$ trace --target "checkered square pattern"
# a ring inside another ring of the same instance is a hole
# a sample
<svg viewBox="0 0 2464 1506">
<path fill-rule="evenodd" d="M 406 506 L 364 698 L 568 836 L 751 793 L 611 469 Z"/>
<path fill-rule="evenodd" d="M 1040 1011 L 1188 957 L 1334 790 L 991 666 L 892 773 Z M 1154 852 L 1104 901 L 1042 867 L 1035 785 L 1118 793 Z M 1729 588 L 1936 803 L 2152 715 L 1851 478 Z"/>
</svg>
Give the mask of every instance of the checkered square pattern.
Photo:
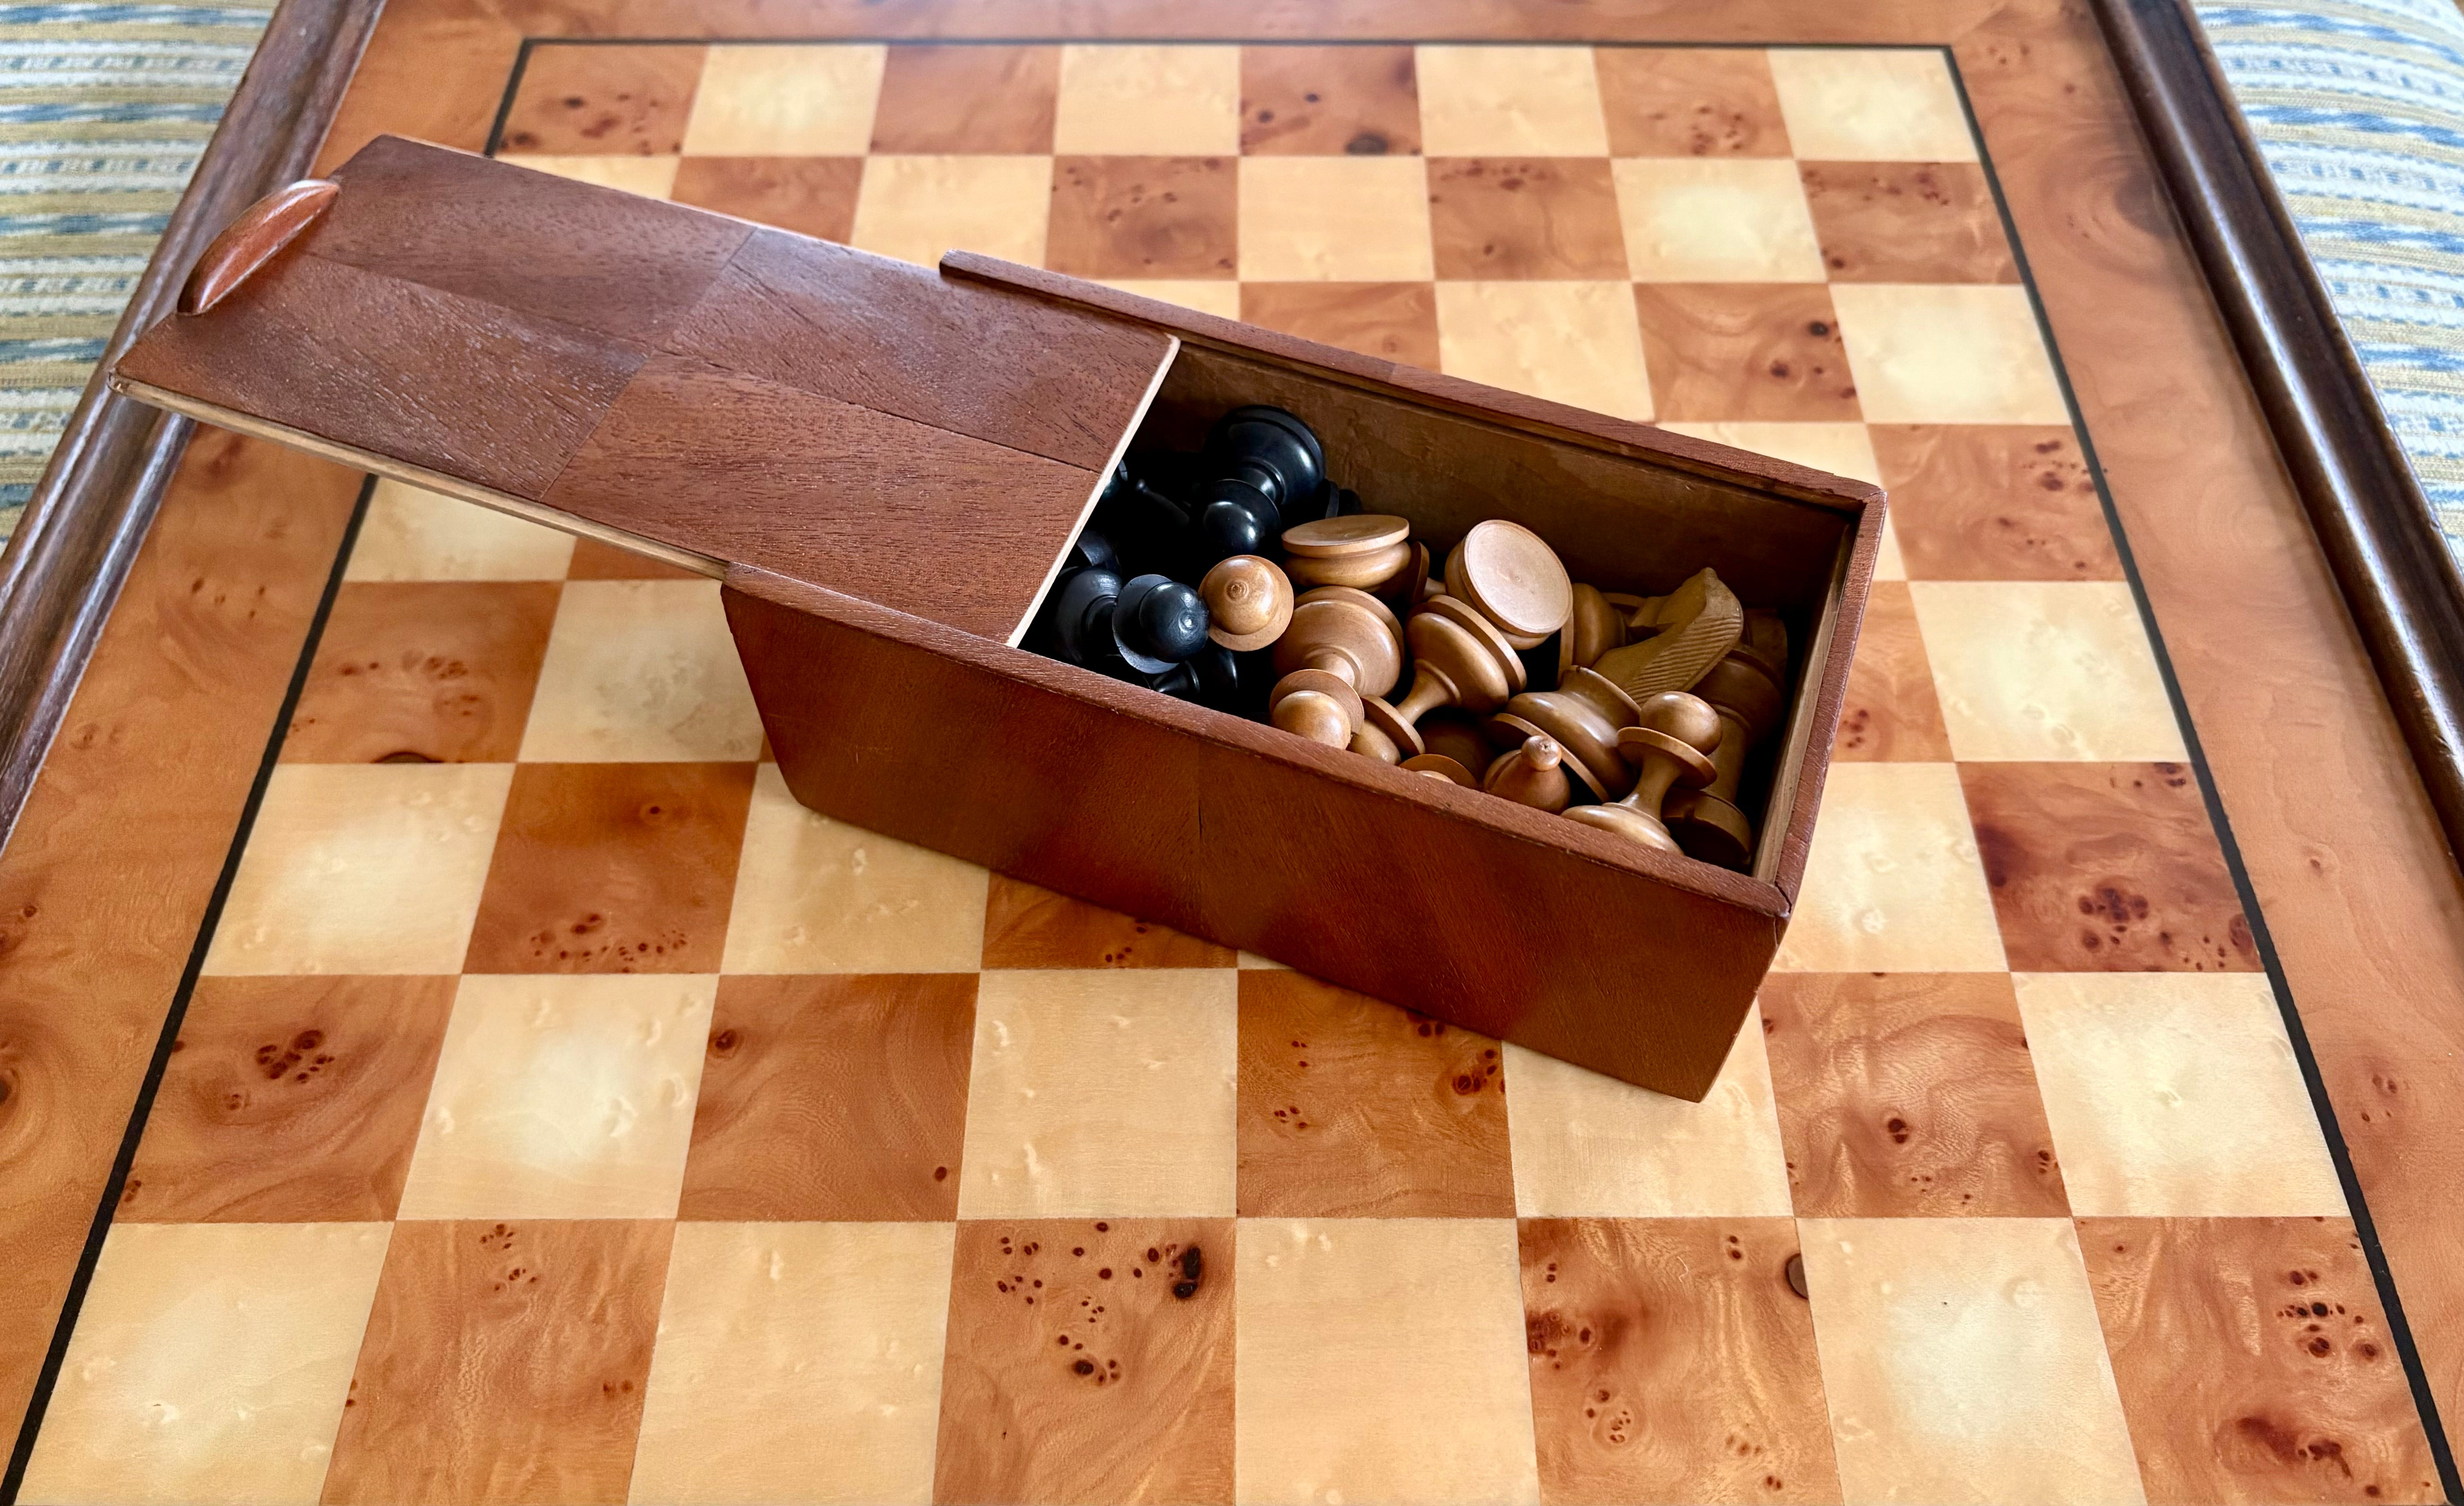
<svg viewBox="0 0 2464 1506">
<path fill-rule="evenodd" d="M 25 1484 L 29 1501 L 1209 1502 L 2423 1500 L 2435 1495 L 2426 1451 L 2339 1188 L 1943 54 L 1931 51 L 1405 46 L 673 45 L 536 45 L 501 137 L 508 158 L 918 260 L 960 245 L 1886 484 L 1893 516 L 1800 906 L 1760 1003 L 1706 1102 L 1683 1104 L 811 813 L 792 801 L 766 752 L 709 581 L 387 482 L 376 489 L 106 1244 Z"/>
</svg>

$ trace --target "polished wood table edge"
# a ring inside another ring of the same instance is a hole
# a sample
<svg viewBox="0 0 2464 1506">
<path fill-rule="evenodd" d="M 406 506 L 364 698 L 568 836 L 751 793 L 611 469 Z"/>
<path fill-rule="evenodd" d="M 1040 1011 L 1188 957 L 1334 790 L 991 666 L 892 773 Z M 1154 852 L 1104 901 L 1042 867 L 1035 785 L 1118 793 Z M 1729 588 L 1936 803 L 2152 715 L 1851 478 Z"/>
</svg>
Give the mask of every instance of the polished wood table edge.
<svg viewBox="0 0 2464 1506">
<path fill-rule="evenodd" d="M 2464 586 L 2431 510 L 2245 124 L 2226 95 L 2215 61 L 2184 0 L 2092 0 L 2145 134 L 2255 387 L 2294 483 L 2383 684 L 2453 852 L 2464 852 Z"/>
<path fill-rule="evenodd" d="M 661 33 L 826 37 L 833 29 L 813 17 L 839 15 L 838 29 L 850 34 L 882 35 L 883 16 L 842 6 L 798 7 L 791 26 L 781 21 L 787 8 L 761 5 L 697 7 L 689 14 L 669 0 L 620 4 L 611 28 L 608 15 L 574 16 L 547 4 L 473 5 L 468 0 L 395 0 L 392 12 L 385 17 L 369 61 L 388 65 L 404 85 L 419 75 L 426 97 L 414 107 L 401 99 L 363 102 L 360 90 L 341 100 L 321 163 L 345 155 L 363 139 L 363 124 L 404 130 L 476 149 L 492 135 L 502 98 L 510 97 L 500 81 L 491 86 L 476 120 L 471 120 L 469 91 L 458 93 L 450 72 L 441 76 L 432 60 L 406 56 L 405 46 L 385 46 L 387 32 L 405 45 L 425 41 L 458 51 L 464 56 L 512 64 L 536 40 Z M 1274 9 L 1258 17 L 1255 40 L 1306 39 L 1304 30 L 1349 29 L 1368 36 L 1409 35 L 1419 39 L 1566 40 L 1683 42 L 1697 40 L 1779 45 L 1817 38 L 1845 44 L 1963 47 L 1991 45 L 2001 28 L 2017 36 L 2036 28 L 2084 20 L 2076 8 L 2028 3 L 1985 10 L 1966 3 L 1946 3 L 1844 17 L 1830 13 L 1831 8 L 1787 2 L 1770 9 L 1784 13 L 1784 23 L 1766 25 L 1766 33 L 1749 38 L 1707 35 L 1711 20 L 1684 13 L 1626 15 L 1615 26 L 1518 15 L 1508 7 L 1465 2 L 1404 11 L 1391 4 L 1340 6 L 1331 16 L 1321 11 L 1308 17 Z M 1090 29 L 1083 11 L 1065 17 L 1041 6 L 990 5 L 972 12 L 983 35 L 1013 35 L 1030 32 L 1045 39 L 1074 35 L 1096 36 L 1127 32 L 1143 36 L 1175 35 L 1184 29 L 1171 16 L 1151 7 L 1125 6 L 1121 22 Z M 2304 878 L 2261 850 L 2253 860 L 2255 895 L 2278 894 Z M 2350 1186 L 2377 1191 L 2383 1200 L 2409 1197 L 2427 1204 L 2438 1199 L 2440 1190 L 2431 1186 L 2375 1185 L 2365 1176 L 2358 1183 L 2339 1143 L 2340 1167 Z M 2365 792 L 2353 797 L 2370 818 L 2400 823 L 2419 814 L 2405 807 L 2401 793 Z M 2309 780 L 2290 779 L 2271 785 L 2272 767 L 2242 785 L 2287 799 L 2295 789 L 2332 803 L 2347 792 L 2317 790 Z M 2219 785 L 2232 786 L 2234 762 L 2252 751 L 2246 748 L 2215 757 L 2227 778 L 2206 780 L 2211 803 L 2219 797 Z M 43 683 L 64 703 L 76 687 L 76 666 L 68 666 L 64 679 L 56 673 Z M 2432 1437 L 2451 1495 L 2455 1493 L 2452 1455 L 2433 1427 Z M 98 622 L 109 611 L 110 593 L 98 588 L 85 599 Z M 2161 583 L 2143 592 L 2160 618 L 2168 608 Z M 2356 959 L 2337 957 L 2331 950 L 2308 959 L 2312 971 Z M 2289 953 L 2321 950 L 2298 934 L 2281 943 Z M 2370 727 L 2348 734 L 2347 743 L 2367 752 L 2372 741 Z M 2093 398 L 2081 404 L 2086 412 L 2099 414 L 2098 428 L 2112 423 Z M 894 33 L 925 40 L 940 33 L 921 26 Z M 2177 690 L 2189 705 L 2212 708 L 2214 699 Z M 2244 807 L 2246 819 L 2267 813 L 2265 799 Z M 285 11 L 318 9 L 307 0 L 286 0 Z M 131 555 L 143 533 L 142 519 L 126 546 Z M 2382 1043 L 2393 1054 L 2402 1055 L 2406 1042 L 2397 1039 Z M 24 771 L 29 780 L 41 762 L 37 754 Z M 94 1223 L 98 1234 L 109 1221 L 99 1213 Z M 329 6 L 336 12 L 353 9 L 345 2 Z M 426 127 L 403 120 L 406 115 L 420 117 Z M 2318 1067 L 2304 1061 L 2316 1080 L 2322 1076 Z M 82 1270 L 91 1270 L 93 1251 L 89 1249 Z M 2145 509 L 2131 514 L 2145 527 Z M 2418 1363 L 2414 1369 L 2417 1393 L 2421 1384 Z M 2337 1096 L 2332 1080 L 2326 1090 L 2331 1100 Z M 0 777 L 14 766 L 0 763 Z M 169 466 L 158 462 L 156 469 L 167 473 Z M 2452 919 L 2452 904 L 2441 914 Z"/>
<path fill-rule="evenodd" d="M 139 334 L 172 309 L 188 268 L 209 240 L 251 203 L 303 174 L 338 111 L 384 0 L 283 0 L 168 223 L 0 559 L 0 842 L 6 842 L 192 429 L 189 421 L 108 391 L 102 375 Z"/>
</svg>

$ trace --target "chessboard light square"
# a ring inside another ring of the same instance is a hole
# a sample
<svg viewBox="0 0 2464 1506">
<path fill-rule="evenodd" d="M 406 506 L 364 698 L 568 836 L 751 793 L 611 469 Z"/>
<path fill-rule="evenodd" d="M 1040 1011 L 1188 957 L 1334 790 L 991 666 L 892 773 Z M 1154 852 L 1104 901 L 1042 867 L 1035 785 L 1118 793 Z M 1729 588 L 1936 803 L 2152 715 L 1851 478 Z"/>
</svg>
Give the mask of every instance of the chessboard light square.
<svg viewBox="0 0 2464 1506">
<path fill-rule="evenodd" d="M 1236 1499 L 1245 1506 L 1313 1506 L 1341 1501 L 1410 1501 L 1429 1506 L 1537 1502 L 1539 1498 L 1516 1225 L 1510 1219 L 1242 1220 L 1238 1233 Z"/>
<path fill-rule="evenodd" d="M 672 1218 L 676 1212 L 715 990 L 712 975 L 466 975 L 458 990 L 400 1205 L 400 1219 Z"/>
<path fill-rule="evenodd" d="M 974 971 L 981 962 L 989 876 L 981 867 L 822 816 L 797 803 L 774 763 L 759 767 L 739 862 L 722 968 L 730 973 L 869 973 Z"/>
<path fill-rule="evenodd" d="M 1767 54 L 1794 156 L 1801 161 L 1964 162 L 1976 160 L 1976 146 L 1944 52 L 1933 49 L 1856 50 L 1780 47 Z"/>
<path fill-rule="evenodd" d="M 510 785 L 514 766 L 503 764 L 282 765 L 274 770 L 203 970 L 209 975 L 457 973 L 462 966 Z"/>
<path fill-rule="evenodd" d="M 1614 176 L 1630 273 L 1638 281 L 1765 283 L 1825 280 L 1822 260 L 1796 164 L 1785 159 L 1622 159 L 1614 164 Z"/>
<path fill-rule="evenodd" d="M 1235 45 L 1065 45 L 1061 53 L 1053 149 L 1057 155 L 1121 155 L 1236 156 L 1240 150 L 1241 49 Z"/>
<path fill-rule="evenodd" d="M 676 155 L 640 156 L 525 154 L 500 154 L 498 161 L 557 176 L 644 197 L 666 199 L 671 195 L 681 161 Z"/>
<path fill-rule="evenodd" d="M 1036 267 L 1044 262 L 1050 209 L 1051 158 L 1042 156 L 1005 155 L 875 156 L 867 161 L 857 202 L 851 244 L 860 249 L 927 266 L 935 265 L 948 250 L 968 250 Z"/>
<path fill-rule="evenodd" d="M 1608 156 L 1608 135 L 1592 49 L 1581 47 L 1529 46 L 1420 46 L 1416 55 L 1423 152 L 1430 157 Z"/>
<path fill-rule="evenodd" d="M 979 981 L 959 1198 L 959 1217 L 1228 1216 L 1235 1211 L 1237 1189 L 1237 971 L 1229 969 L 987 971 Z"/>
<path fill-rule="evenodd" d="M 1907 972 L 2001 971 L 2007 966 L 1991 899 L 1955 765 L 1946 763 L 1842 761 L 1832 767 L 1794 916 L 1773 965 L 1779 971 Z"/>
<path fill-rule="evenodd" d="M 2017 285 L 1920 285 L 1841 283 L 1830 288 L 1863 418 L 1877 424 L 2067 424 L 2070 417 L 2025 290 Z"/>
<path fill-rule="evenodd" d="M 1713 1217 L 1787 1216 L 1793 1211 L 1759 1013 L 1750 1009 L 1718 1080 L 1700 1104 L 1665 1096 L 1507 1043 L 1507 1123 L 1519 1216 Z"/>
<path fill-rule="evenodd" d="M 575 580 L 564 586 L 526 726 L 520 756 L 525 762 L 744 762 L 758 757 L 763 733 L 714 580 Z"/>
<path fill-rule="evenodd" d="M 2044 761 L 2177 762 L 2187 760 L 2185 744 L 2130 588 L 2123 581 L 1912 581 L 1909 586 L 1955 758 L 1967 761 Z"/>
<path fill-rule="evenodd" d="M 2074 1227 L 2068 1219 L 2009 1218 L 1801 1219 L 1802 1250 L 1843 1495 L 1850 1501 L 2137 1503 L 2145 1497 Z"/>
<path fill-rule="evenodd" d="M 1229 280 L 1175 279 L 1107 280 L 1105 286 L 1225 318 L 1241 318 L 1241 283 Z"/>
<path fill-rule="evenodd" d="M 561 580 L 564 577 L 574 549 L 574 536 L 500 512 L 386 478 L 377 481 L 343 575 L 347 582 Z"/>
<path fill-rule="evenodd" d="M 1436 289 L 1441 364 L 1446 374 L 1624 419 L 1648 421 L 1654 412 L 1639 325 L 1629 284 L 1607 282 L 1441 282 Z"/>
<path fill-rule="evenodd" d="M 863 156 L 869 151 L 888 50 L 880 45 L 837 43 L 808 46 L 711 46 L 684 137 L 683 153 L 694 156 Z"/>
<path fill-rule="evenodd" d="M 1239 171 L 1238 272 L 1242 281 L 1428 282 L 1435 276 L 1425 163 L 1419 157 L 1331 158 L 1265 156 L 1243 159 Z"/>
<path fill-rule="evenodd" d="M 632 1500 L 676 1503 L 927 1503 L 932 1494 L 955 1230 L 949 1223 L 685 1223 L 676 1228 L 630 1487 Z"/>
<path fill-rule="evenodd" d="M 1879 486 L 1882 484 L 1879 463 L 1865 426 L 1861 423 L 1833 422 L 1666 422 L 1658 426 L 1663 429 L 1781 459 Z"/>
<path fill-rule="evenodd" d="M 2017 973 L 2013 985 L 2072 1208 L 2080 1216 L 2345 1216 L 2347 1208 L 2268 978 L 2259 973 Z"/>
<path fill-rule="evenodd" d="M 66 1503 L 315 1503 L 319 1496 L 387 1245 L 389 1228 L 382 1223 L 115 1224 L 105 1240 L 22 1485 L 23 1499 Z"/>
</svg>

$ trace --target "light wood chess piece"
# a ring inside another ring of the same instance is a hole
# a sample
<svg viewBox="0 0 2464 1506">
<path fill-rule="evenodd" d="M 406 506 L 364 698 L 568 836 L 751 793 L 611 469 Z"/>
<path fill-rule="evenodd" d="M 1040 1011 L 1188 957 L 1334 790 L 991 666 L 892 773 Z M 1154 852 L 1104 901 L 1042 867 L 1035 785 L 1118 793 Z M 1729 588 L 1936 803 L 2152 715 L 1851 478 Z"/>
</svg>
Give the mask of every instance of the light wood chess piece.
<svg viewBox="0 0 2464 1506">
<path fill-rule="evenodd" d="M 1404 630 L 1414 655 L 1414 683 L 1408 695 L 1397 706 L 1373 700 L 1364 705 L 1365 721 L 1410 756 L 1428 752 L 1415 725 L 1420 716 L 1441 707 L 1459 707 L 1477 712 L 1494 711 L 1528 682 L 1525 667 L 1501 629 L 1453 597 L 1435 599 L 1411 614 Z"/>
<path fill-rule="evenodd" d="M 1447 780 L 1464 788 L 1475 789 L 1479 787 L 1468 769 L 1453 758 L 1442 754 L 1422 753 L 1402 761 L 1399 767 L 1416 774 Z"/>
<path fill-rule="evenodd" d="M 1275 726 L 1331 747 L 1346 748 L 1361 723 L 1363 698 L 1380 696 L 1392 689 L 1401 671 L 1403 642 L 1401 628 L 1382 602 L 1353 588 L 1334 586 L 1315 589 L 1298 598 L 1288 625 L 1274 644 L 1273 666 L 1280 677 L 1269 697 L 1269 715 Z"/>
<path fill-rule="evenodd" d="M 1287 571 L 1296 584 L 1306 588 L 1333 585 L 1361 589 L 1382 586 L 1408 568 L 1412 559 L 1409 522 L 1398 516 L 1379 514 L 1349 514 L 1314 520 L 1287 529 L 1282 536 Z"/>
<path fill-rule="evenodd" d="M 1448 591 L 1492 622 L 1517 650 L 1533 648 L 1565 625 L 1573 606 L 1573 589 L 1566 569 L 1554 552 L 1530 530 L 1504 519 L 1489 519 L 1474 526 L 1448 557 L 1443 578 Z"/>
<path fill-rule="evenodd" d="M 1626 644 L 1631 608 L 1621 609 L 1595 587 L 1577 582 L 1572 588 L 1572 611 L 1560 637 L 1559 678 L 1575 666 L 1592 667 L 1606 651 Z"/>
<path fill-rule="evenodd" d="M 1748 756 L 1778 724 L 1787 707 L 1779 671 L 1749 646 L 1742 644 L 1715 665 L 1695 686 L 1693 692 L 1711 706 L 1723 721 L 1723 736 L 1712 753 L 1716 776 L 1705 789 L 1680 792 L 1666 803 L 1663 822 L 1688 856 L 1743 872 L 1749 865 L 1754 844 L 1754 826 L 1736 802 Z"/>
<path fill-rule="evenodd" d="M 1615 799 L 1632 787 L 1633 773 L 1616 750 L 1618 729 L 1633 724 L 1639 713 L 1636 703 L 1602 675 L 1578 666 L 1569 671 L 1554 690 L 1518 693 L 1488 726 L 1493 739 L 1513 746 L 1533 734 L 1544 735 L 1555 741 L 1569 759 L 1569 771 L 1600 800 Z"/>
<path fill-rule="evenodd" d="M 1217 644 L 1238 652 L 1262 648 L 1275 642 L 1289 624 L 1295 602 L 1292 584 L 1281 567 L 1259 556 L 1232 556 L 1212 566 L 1199 582 L 1199 593 L 1210 614 L 1209 637 Z"/>
<path fill-rule="evenodd" d="M 1487 770 L 1483 786 L 1489 794 L 1551 814 L 1565 811 L 1571 799 L 1571 785 L 1563 764 L 1563 753 L 1558 744 L 1545 736 L 1529 736 L 1521 747 L 1501 755 Z"/>
<path fill-rule="evenodd" d="M 1724 735 L 1724 722 L 1706 702 L 1684 692 L 1661 692 L 1640 703 L 1640 723 L 1618 731 L 1618 751 L 1638 771 L 1632 793 L 1615 803 L 1573 807 L 1564 813 L 1568 818 L 1661 851 L 1675 853 L 1683 850 L 1661 820 L 1661 810 L 1672 787 L 1682 784 L 1697 788 L 1709 784 L 1717 774 L 1709 754 Z"/>
<path fill-rule="evenodd" d="M 1632 627 L 1653 635 L 1604 652 L 1595 667 L 1637 701 L 1663 690 L 1681 690 L 1688 688 L 1742 640 L 1746 615 L 1737 598 L 1706 567 L 1665 598 L 1647 600 L 1634 615 Z"/>
</svg>

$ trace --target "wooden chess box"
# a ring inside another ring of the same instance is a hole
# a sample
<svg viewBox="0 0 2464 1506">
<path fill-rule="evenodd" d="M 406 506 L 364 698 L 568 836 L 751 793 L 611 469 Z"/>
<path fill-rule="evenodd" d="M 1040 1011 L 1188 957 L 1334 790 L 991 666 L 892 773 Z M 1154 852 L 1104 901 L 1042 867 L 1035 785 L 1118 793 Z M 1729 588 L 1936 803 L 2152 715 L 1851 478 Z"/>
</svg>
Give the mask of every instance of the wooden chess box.
<svg viewBox="0 0 2464 1506">
<path fill-rule="evenodd" d="M 1644 1086 L 1697 1100 L 1710 1087 L 1773 959 L 1797 897 L 1881 529 L 1883 498 L 1875 487 L 959 251 L 929 270 L 420 144 L 382 138 L 336 174 L 341 190 L 235 228 L 200 267 L 211 304 L 149 331 L 113 372 L 120 389 L 195 416 L 648 552 L 715 576 L 772 750 L 790 791 L 813 811 L 1195 934 Z M 1578 578 L 1605 590 L 1660 596 L 1705 567 L 1789 627 L 1788 707 L 1740 796 L 1758 836 L 1749 872 L 1736 873 L 1104 676 L 1017 647 L 1110 470 L 1125 452 L 1193 447 L 1217 415 L 1246 403 L 1285 407 L 1323 438 L 1331 474 L 1441 553 L 1484 518 L 1509 518 L 1541 535 Z"/>
</svg>

